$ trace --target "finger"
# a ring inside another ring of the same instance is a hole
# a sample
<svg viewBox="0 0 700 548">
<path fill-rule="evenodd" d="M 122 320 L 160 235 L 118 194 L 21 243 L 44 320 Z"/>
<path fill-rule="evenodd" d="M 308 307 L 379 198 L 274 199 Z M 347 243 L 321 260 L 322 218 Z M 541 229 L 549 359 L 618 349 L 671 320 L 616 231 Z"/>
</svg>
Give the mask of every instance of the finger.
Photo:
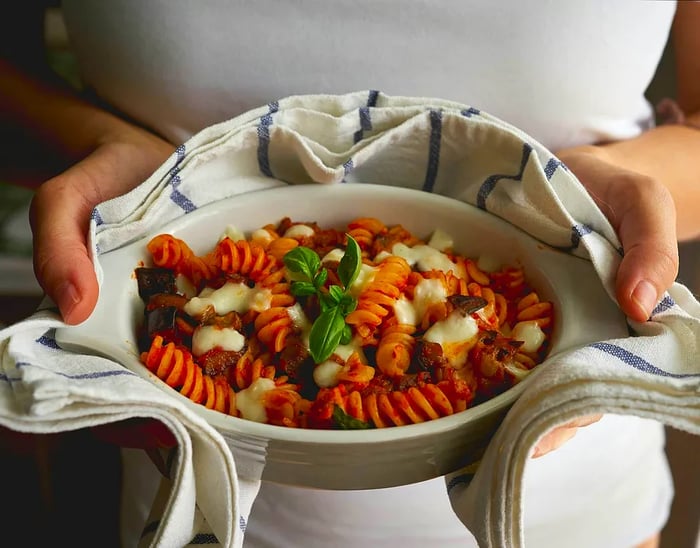
<svg viewBox="0 0 700 548">
<path fill-rule="evenodd" d="M 673 283 L 677 276 L 679 263 L 676 233 L 676 224 L 675 211 L 672 199 L 666 188 L 659 183 L 649 180 L 643 189 L 639 184 L 632 185 L 626 193 L 619 193 L 619 199 L 628 199 L 628 207 L 620 207 L 617 228 L 624 250 L 624 256 L 618 270 L 616 281 L 616 294 L 620 307 L 632 319 L 638 321 L 647 321 L 663 294 Z"/>
<path fill-rule="evenodd" d="M 557 449 L 572 438 L 573 438 L 579 429 L 562 426 L 554 429 L 541 438 L 537 444 L 531 456 L 533 458 L 537 458 L 545 455 Z"/>
<path fill-rule="evenodd" d="M 98 286 L 92 262 L 87 248 L 86 239 L 90 213 L 92 209 L 89 192 L 79 190 L 70 176 L 70 171 L 46 183 L 37 191 L 32 202 L 31 215 L 34 251 L 34 268 L 37 279 L 46 293 L 57 305 L 65 321 L 70 324 L 77 324 L 87 319 L 96 304 L 98 292 Z"/>
<path fill-rule="evenodd" d="M 597 422 L 601 420 L 603 416 L 602 414 L 597 414 L 593 415 L 588 415 L 574 419 L 561 426 L 568 428 L 576 428 L 588 426 Z"/>
<path fill-rule="evenodd" d="M 541 438 L 537 444 L 532 454 L 532 458 L 537 458 L 557 449 L 574 437 L 580 427 L 585 427 L 597 422 L 602 418 L 603 414 L 596 414 L 576 418 L 554 429 Z"/>
</svg>

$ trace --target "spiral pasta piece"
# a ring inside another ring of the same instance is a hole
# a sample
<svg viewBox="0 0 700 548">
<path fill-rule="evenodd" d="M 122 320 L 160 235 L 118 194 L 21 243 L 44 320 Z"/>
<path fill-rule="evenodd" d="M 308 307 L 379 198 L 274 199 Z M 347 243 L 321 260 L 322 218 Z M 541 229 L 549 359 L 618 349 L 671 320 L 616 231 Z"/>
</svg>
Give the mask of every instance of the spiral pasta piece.
<svg viewBox="0 0 700 548">
<path fill-rule="evenodd" d="M 209 261 L 207 257 L 200 257 L 195 254 L 184 241 L 169 234 L 162 234 L 153 238 L 148 242 L 147 247 L 155 266 L 173 269 L 176 274 L 182 274 L 197 286 L 201 284 L 203 280 L 210 279 L 216 275 L 216 265 Z"/>
<path fill-rule="evenodd" d="M 359 335 L 364 339 L 369 339 L 388 314 L 401 294 L 401 290 L 406 284 L 411 269 L 405 259 L 395 256 L 390 256 L 380 264 L 374 279 L 360 295 L 356 309 L 346 317 L 346 323 L 354 327 Z"/>
<path fill-rule="evenodd" d="M 370 217 L 362 217 L 351 221 L 348 225 L 348 234 L 355 239 L 362 250 L 367 251 L 371 249 L 377 236 L 387 231 L 386 225 L 378 219 Z"/>
<path fill-rule="evenodd" d="M 267 363 L 267 356 L 263 355 L 257 355 L 249 349 L 236 362 L 230 375 L 230 381 L 234 387 L 240 390 L 247 388 L 255 381 L 260 378 L 275 379 L 275 367 Z"/>
<path fill-rule="evenodd" d="M 160 336 L 155 336 L 148 351 L 142 354 L 142 362 L 160 379 L 173 388 L 196 403 L 201 403 L 207 407 L 228 414 L 235 414 L 235 395 L 231 387 L 226 380 L 221 377 L 213 378 L 204 374 L 199 366 L 194 362 L 192 354 L 186 349 L 178 347 L 175 343 L 171 342 L 163 346 L 164 339 Z"/>
<path fill-rule="evenodd" d="M 450 415 L 466 408 L 469 399 L 462 397 L 458 397 L 448 389 L 448 382 L 441 382 L 437 384 L 430 383 L 419 386 L 413 386 L 404 391 L 396 390 L 384 393 L 371 393 L 361 397 L 362 407 L 358 408 L 357 401 L 353 407 L 346 404 L 348 397 L 344 398 L 342 405 L 345 412 L 361 420 L 363 416 L 377 428 L 403 425 L 422 422 Z"/>
<path fill-rule="evenodd" d="M 548 327 L 552 321 L 552 303 L 547 301 L 542 302 L 536 292 L 531 292 L 517 302 L 517 312 L 516 321 L 534 321 L 540 328 Z"/>
<path fill-rule="evenodd" d="M 255 331 L 259 340 L 268 346 L 274 352 L 280 352 L 285 346 L 287 338 L 294 330 L 293 322 L 286 307 L 272 307 L 260 313 L 256 318 L 254 322 Z"/>
<path fill-rule="evenodd" d="M 231 274 L 239 274 L 244 275 L 257 282 L 268 276 L 271 270 L 277 266 L 277 260 L 273 257 L 268 255 L 262 247 L 252 244 L 245 240 L 233 241 L 231 238 L 225 237 L 216 244 L 215 254 L 217 265 L 222 271 Z"/>
<path fill-rule="evenodd" d="M 377 348 L 376 357 L 375 357 L 378 369 L 383 373 L 390 377 L 397 377 L 403 375 L 410 366 L 414 349 L 416 344 L 416 340 L 413 336 L 416 330 L 414 326 L 407 324 L 401 324 L 395 322 L 382 331 Z"/>
</svg>

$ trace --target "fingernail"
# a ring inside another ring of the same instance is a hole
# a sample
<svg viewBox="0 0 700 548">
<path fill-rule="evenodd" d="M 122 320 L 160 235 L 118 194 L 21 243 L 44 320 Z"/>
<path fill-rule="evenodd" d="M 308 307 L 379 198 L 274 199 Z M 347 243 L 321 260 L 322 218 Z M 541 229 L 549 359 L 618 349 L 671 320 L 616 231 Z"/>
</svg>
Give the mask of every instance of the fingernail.
<svg viewBox="0 0 700 548">
<path fill-rule="evenodd" d="M 59 289 L 57 297 L 57 303 L 64 319 L 70 315 L 80 301 L 81 299 L 80 295 L 72 282 L 65 282 Z"/>
<path fill-rule="evenodd" d="M 631 296 L 633 301 L 638 305 L 643 312 L 645 318 L 649 318 L 652 311 L 658 302 L 658 298 L 656 288 L 651 283 L 646 280 L 643 280 L 638 283 Z"/>
</svg>

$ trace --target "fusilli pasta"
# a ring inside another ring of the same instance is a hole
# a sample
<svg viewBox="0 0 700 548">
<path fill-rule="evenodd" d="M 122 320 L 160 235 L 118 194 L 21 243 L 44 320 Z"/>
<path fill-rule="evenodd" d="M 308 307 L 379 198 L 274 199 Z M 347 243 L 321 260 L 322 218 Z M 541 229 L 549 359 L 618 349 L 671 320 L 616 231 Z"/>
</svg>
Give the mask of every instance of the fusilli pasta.
<svg viewBox="0 0 700 548">
<path fill-rule="evenodd" d="M 195 255 L 185 242 L 168 234 L 157 235 L 146 245 L 153 264 L 136 269 L 145 312 L 139 339 L 143 364 L 173 389 L 197 403 L 229 415 L 286 427 L 317 428 L 380 428 L 423 422 L 460 412 L 512 387 L 547 356 L 554 322 L 554 307 L 529 286 L 522 268 L 514 264 L 486 269 L 478 259 L 454 252 L 444 235 L 421 239 L 400 225 L 388 226 L 376 218 L 357 218 L 342 229 L 322 228 L 312 222 L 295 222 L 288 218 L 263 226 L 246 236 L 231 229 L 204 256 Z M 309 351 L 312 324 L 324 309 L 323 295 L 344 276 L 338 269 L 349 235 L 357 242 L 361 254 L 358 275 L 346 290 L 354 300 L 343 319 L 349 335 L 324 362 L 316 364 Z M 317 280 L 321 294 L 296 294 L 291 288 L 296 279 L 283 263 L 286 254 L 300 246 L 316 252 L 325 275 Z M 185 282 L 195 288 L 196 296 L 179 290 Z"/>
</svg>

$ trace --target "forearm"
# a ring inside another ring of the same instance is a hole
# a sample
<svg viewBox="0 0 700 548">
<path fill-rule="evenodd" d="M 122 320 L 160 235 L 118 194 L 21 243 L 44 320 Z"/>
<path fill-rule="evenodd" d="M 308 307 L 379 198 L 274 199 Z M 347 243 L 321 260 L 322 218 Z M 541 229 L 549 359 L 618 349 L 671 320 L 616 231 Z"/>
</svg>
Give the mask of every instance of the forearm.
<svg viewBox="0 0 700 548">
<path fill-rule="evenodd" d="M 677 234 L 678 240 L 687 240 L 700 237 L 700 218 L 698 214 L 700 207 L 700 130 L 684 125 L 662 125 L 641 134 L 636 138 L 594 146 L 581 147 L 559 151 L 559 156 L 566 162 L 566 157 L 575 152 L 584 152 L 596 155 L 607 163 L 639 173 L 662 183 L 669 191 L 675 204 Z"/>
<path fill-rule="evenodd" d="M 24 133 L 25 146 L 29 146 L 32 140 L 45 149 L 46 153 L 52 152 L 58 157 L 62 158 L 66 167 L 82 159 L 105 142 L 139 130 L 124 120 L 82 98 L 67 87 L 26 74 L 3 59 L 0 59 L 0 102 L 3 106 L 2 111 L 2 121 L 4 126 L 13 128 Z M 35 186 L 42 181 L 34 179 L 17 182 L 29 186 Z"/>
</svg>

